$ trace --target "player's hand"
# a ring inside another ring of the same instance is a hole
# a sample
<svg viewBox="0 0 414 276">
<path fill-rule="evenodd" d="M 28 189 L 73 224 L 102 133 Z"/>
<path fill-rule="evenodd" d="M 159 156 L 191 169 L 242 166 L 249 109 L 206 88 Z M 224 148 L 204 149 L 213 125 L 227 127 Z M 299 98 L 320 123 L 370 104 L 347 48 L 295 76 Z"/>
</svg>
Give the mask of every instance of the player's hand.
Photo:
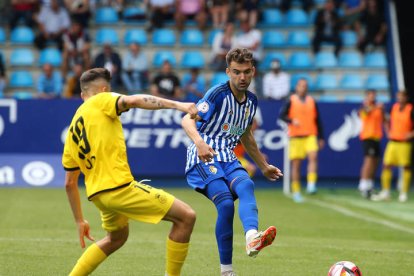
<svg viewBox="0 0 414 276">
<path fill-rule="evenodd" d="M 262 171 L 264 176 L 268 179 L 272 181 L 276 181 L 278 179 L 283 176 L 283 175 L 280 169 L 272 165 L 269 165 Z"/>
<path fill-rule="evenodd" d="M 200 140 L 200 141 L 196 143 L 197 150 L 198 156 L 202 162 L 208 163 L 212 161 L 213 160 L 215 155 L 217 155 L 217 154 L 210 145 L 206 144 L 204 140 Z"/>
<path fill-rule="evenodd" d="M 85 237 L 92 241 L 96 240 L 90 235 L 90 227 L 88 221 L 84 220 L 82 221 L 77 223 L 78 231 L 80 242 L 81 248 L 85 248 L 85 243 L 84 239 Z"/>
<path fill-rule="evenodd" d="M 198 111 L 195 103 L 191 103 L 183 102 L 181 104 L 181 111 L 182 111 L 189 114 L 191 119 L 195 119 L 198 113 Z"/>
</svg>

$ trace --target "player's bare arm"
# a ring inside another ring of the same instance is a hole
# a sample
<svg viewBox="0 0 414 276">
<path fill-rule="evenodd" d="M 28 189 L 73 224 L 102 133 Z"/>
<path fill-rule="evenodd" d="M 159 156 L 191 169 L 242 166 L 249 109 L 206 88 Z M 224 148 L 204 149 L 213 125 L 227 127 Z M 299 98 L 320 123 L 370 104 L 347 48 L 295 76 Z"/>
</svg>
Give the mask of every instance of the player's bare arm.
<svg viewBox="0 0 414 276">
<path fill-rule="evenodd" d="M 261 170 L 265 177 L 272 181 L 279 179 L 283 175 L 280 169 L 272 165 L 268 164 L 268 163 L 259 149 L 256 142 L 250 125 L 246 130 L 246 131 L 241 137 L 241 141 L 246 151 L 253 160 Z"/>
<path fill-rule="evenodd" d="M 198 157 L 204 162 L 208 162 L 212 161 L 213 158 L 216 153 L 202 138 L 199 133 L 196 126 L 196 122 L 199 118 L 198 116 L 194 119 L 192 119 L 188 114 L 183 117 L 182 122 L 182 126 L 186 133 L 192 141 L 193 141 L 197 148 Z"/>
<path fill-rule="evenodd" d="M 131 108 L 139 108 L 151 110 L 166 109 L 176 109 L 186 113 L 190 114 L 191 118 L 194 118 L 197 114 L 198 111 L 195 104 L 186 102 L 180 102 L 158 97 L 150 95 L 133 95 L 129 96 L 121 96 L 118 102 L 118 110 L 121 112 L 125 111 Z"/>
<path fill-rule="evenodd" d="M 85 243 L 84 239 L 85 237 L 92 241 L 95 239 L 90 235 L 90 227 L 88 222 L 84 219 L 81 206 L 80 198 L 78 186 L 78 181 L 80 173 L 80 170 L 75 170 L 73 171 L 67 171 L 65 177 L 65 185 L 66 191 L 71 208 L 75 221 L 77 225 L 80 243 L 81 247 L 85 249 Z"/>
</svg>

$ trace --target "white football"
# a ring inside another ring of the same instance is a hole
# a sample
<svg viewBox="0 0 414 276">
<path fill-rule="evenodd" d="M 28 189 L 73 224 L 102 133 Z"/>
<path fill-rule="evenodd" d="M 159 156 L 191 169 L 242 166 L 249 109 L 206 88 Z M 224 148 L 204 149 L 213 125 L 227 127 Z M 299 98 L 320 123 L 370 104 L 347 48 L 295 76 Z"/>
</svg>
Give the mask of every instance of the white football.
<svg viewBox="0 0 414 276">
<path fill-rule="evenodd" d="M 328 276 L 362 276 L 362 274 L 359 268 L 353 263 L 349 261 L 340 261 L 331 266 L 330 270 L 329 268 Z"/>
</svg>

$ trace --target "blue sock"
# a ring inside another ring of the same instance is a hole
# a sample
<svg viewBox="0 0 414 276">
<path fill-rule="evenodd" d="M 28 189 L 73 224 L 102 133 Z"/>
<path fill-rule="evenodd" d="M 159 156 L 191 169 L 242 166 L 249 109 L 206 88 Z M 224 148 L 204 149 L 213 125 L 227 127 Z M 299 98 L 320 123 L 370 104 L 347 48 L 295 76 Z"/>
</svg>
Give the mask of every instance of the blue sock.
<svg viewBox="0 0 414 276">
<path fill-rule="evenodd" d="M 233 236 L 234 203 L 233 197 L 232 195 L 226 186 L 218 185 L 213 185 L 212 186 L 210 182 L 210 187 L 216 187 L 220 186 L 228 190 L 219 189 L 211 188 L 213 189 L 207 189 L 207 196 L 212 200 L 215 205 L 217 209 L 218 214 L 215 231 L 219 254 L 221 264 L 232 264 Z"/>
<path fill-rule="evenodd" d="M 243 226 L 245 233 L 249 230 L 253 229 L 258 230 L 258 211 L 255 197 L 254 192 L 254 184 L 250 177 L 246 176 L 238 176 L 234 181 L 232 185 L 232 190 L 235 192 L 239 199 L 239 216 Z"/>
</svg>

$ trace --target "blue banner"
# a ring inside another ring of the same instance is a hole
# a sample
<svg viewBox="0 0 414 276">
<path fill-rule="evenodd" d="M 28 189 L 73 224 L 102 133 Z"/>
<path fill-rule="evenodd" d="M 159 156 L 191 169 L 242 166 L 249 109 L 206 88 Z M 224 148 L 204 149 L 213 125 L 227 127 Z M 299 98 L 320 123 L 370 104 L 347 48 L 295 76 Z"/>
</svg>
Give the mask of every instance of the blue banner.
<svg viewBox="0 0 414 276">
<path fill-rule="evenodd" d="M 78 100 L 29 100 L 19 101 L 12 99 L 1 99 L 0 104 L 0 185 L 10 184 L 10 169 L 14 171 L 13 185 L 32 185 L 22 175 L 26 165 L 38 161 L 48 164 L 53 170 L 54 176 L 46 185 L 62 185 L 64 173 L 60 161 L 64 139 L 68 126 L 75 111 L 82 102 Z M 174 110 L 160 110 L 154 111 L 134 109 L 120 116 L 123 123 L 129 162 L 134 175 L 138 177 L 152 176 L 163 177 L 172 177 L 183 176 L 185 167 L 186 147 L 190 142 L 180 125 L 182 113 Z M 358 138 L 360 127 L 360 122 L 357 114 L 358 104 L 346 103 L 319 103 L 326 143 L 319 156 L 319 174 L 321 178 L 353 178 L 358 177 L 362 160 L 362 148 Z M 269 162 L 283 169 L 283 150 L 286 140 L 283 124 L 277 119 L 282 102 L 268 101 L 262 100 L 259 104 L 259 108 L 256 118 L 260 126 L 255 133 L 258 145 L 268 158 Z M 47 174 L 50 170 L 36 163 L 32 173 L 37 176 Z"/>
</svg>

